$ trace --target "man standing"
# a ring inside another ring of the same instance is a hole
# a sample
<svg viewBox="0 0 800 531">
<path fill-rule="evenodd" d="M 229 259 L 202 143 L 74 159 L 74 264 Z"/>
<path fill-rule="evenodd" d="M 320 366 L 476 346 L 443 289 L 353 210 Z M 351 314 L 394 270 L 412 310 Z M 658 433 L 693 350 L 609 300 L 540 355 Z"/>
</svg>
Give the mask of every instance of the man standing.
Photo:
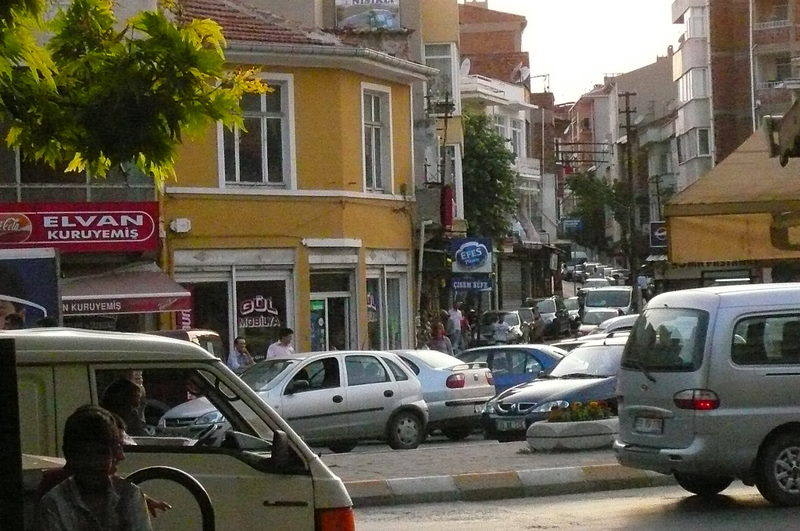
<svg viewBox="0 0 800 531">
<path fill-rule="evenodd" d="M 234 348 L 228 357 L 227 364 L 232 371 L 239 373 L 256 363 L 248 351 L 246 347 L 246 341 L 242 336 L 237 336 L 234 342 Z"/>
<path fill-rule="evenodd" d="M 291 358 L 295 356 L 295 352 L 291 344 L 293 337 L 293 330 L 289 328 L 281 328 L 279 334 L 279 340 L 270 345 L 267 351 L 266 356 L 267 359 L 287 358 Z"/>
<path fill-rule="evenodd" d="M 448 313 L 448 318 L 446 328 L 446 333 L 451 343 L 454 352 L 460 352 L 462 348 L 461 347 L 462 323 L 463 315 L 460 309 L 461 305 L 460 301 L 454 301 L 452 308 Z"/>
</svg>

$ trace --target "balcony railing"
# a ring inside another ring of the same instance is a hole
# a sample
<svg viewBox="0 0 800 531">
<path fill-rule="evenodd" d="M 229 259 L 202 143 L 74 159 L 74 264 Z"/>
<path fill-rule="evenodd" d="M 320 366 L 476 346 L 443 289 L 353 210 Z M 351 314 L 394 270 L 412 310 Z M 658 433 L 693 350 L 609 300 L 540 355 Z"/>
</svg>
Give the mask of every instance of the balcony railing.
<svg viewBox="0 0 800 531">
<path fill-rule="evenodd" d="M 515 167 L 518 172 L 523 176 L 530 177 L 534 177 L 540 180 L 540 167 L 541 167 L 539 159 L 523 157 L 517 157 Z"/>
<path fill-rule="evenodd" d="M 757 88 L 761 90 L 771 89 L 782 88 L 785 81 L 783 80 L 777 80 L 775 81 L 763 81 L 757 83 Z"/>
</svg>

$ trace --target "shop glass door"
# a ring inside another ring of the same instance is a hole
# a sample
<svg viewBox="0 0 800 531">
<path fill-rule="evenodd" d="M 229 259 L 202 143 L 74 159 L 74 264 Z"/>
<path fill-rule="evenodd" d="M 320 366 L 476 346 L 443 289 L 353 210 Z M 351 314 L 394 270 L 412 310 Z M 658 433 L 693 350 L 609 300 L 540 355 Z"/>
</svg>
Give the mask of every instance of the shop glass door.
<svg viewBox="0 0 800 531">
<path fill-rule="evenodd" d="M 310 324 L 311 336 L 311 351 L 345 350 L 349 348 L 350 326 L 349 327 L 350 300 L 349 296 L 318 294 L 312 294 L 311 305 L 311 320 Z"/>
</svg>

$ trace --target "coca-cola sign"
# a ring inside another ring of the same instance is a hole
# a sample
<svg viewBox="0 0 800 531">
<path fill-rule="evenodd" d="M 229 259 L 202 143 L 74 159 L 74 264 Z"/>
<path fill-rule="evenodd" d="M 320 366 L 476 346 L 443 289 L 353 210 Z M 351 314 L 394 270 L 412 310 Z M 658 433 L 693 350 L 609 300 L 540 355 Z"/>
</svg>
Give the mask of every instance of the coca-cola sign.
<svg viewBox="0 0 800 531">
<path fill-rule="evenodd" d="M 67 252 L 95 252 L 110 251 L 127 252 L 156 250 L 158 245 L 158 202 L 116 202 L 112 203 L 44 203 L 28 204 L 24 203 L 0 204 L 0 248 L 52 247 Z"/>
</svg>

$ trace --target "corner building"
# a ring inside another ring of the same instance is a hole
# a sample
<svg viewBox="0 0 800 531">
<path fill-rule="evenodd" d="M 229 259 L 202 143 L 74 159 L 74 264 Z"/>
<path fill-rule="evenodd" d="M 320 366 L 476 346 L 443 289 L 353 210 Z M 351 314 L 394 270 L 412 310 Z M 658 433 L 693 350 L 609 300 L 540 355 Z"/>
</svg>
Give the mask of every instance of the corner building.
<svg viewBox="0 0 800 531">
<path fill-rule="evenodd" d="M 177 165 L 178 181 L 166 187 L 163 202 L 166 237 L 163 258 L 176 281 L 192 292 L 192 310 L 177 314 L 178 326 L 216 329 L 229 347 L 237 335 L 245 336 L 252 354 L 262 356 L 283 325 L 295 329 L 294 347 L 297 352 L 352 348 L 400 348 L 412 345 L 414 332 L 411 320 L 413 275 L 413 194 L 412 85 L 436 73 L 434 69 L 376 51 L 342 44 L 335 36 L 323 32 L 303 30 L 272 14 L 231 0 L 219 3 L 189 0 L 184 3 L 187 18 L 214 18 L 222 27 L 229 44 L 225 54 L 232 68 L 256 66 L 273 91 L 264 95 L 246 95 L 242 102 L 246 131 L 231 131 L 218 126 L 183 146 Z"/>
</svg>

